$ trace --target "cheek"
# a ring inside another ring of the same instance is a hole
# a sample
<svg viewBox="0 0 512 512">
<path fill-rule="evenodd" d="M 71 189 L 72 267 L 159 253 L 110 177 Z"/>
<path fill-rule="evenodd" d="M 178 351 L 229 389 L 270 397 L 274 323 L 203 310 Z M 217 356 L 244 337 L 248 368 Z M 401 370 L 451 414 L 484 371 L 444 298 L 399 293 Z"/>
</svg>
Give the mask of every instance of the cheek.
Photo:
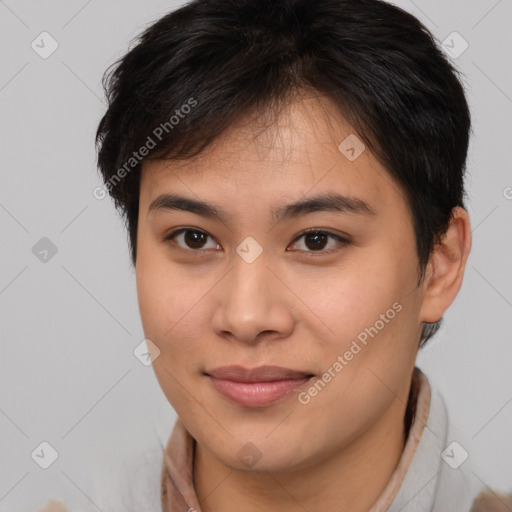
<svg viewBox="0 0 512 512">
<path fill-rule="evenodd" d="M 317 354 L 324 372 L 301 397 L 302 414 L 314 414 L 313 411 L 329 411 L 329 419 L 315 423 L 316 435 L 320 438 L 336 443 L 342 431 L 346 441 L 371 425 L 391 406 L 397 396 L 402 397 L 403 386 L 414 364 L 415 352 L 413 340 L 414 326 L 407 317 L 410 305 L 403 299 L 402 291 L 407 287 L 401 285 L 399 280 L 381 281 L 376 285 L 373 276 L 351 273 L 349 278 L 329 282 L 329 293 L 317 291 L 311 296 L 312 303 L 318 306 L 317 313 L 330 328 L 321 330 L 324 334 L 317 337 Z"/>
<path fill-rule="evenodd" d="M 202 301 L 205 291 L 203 286 L 187 279 L 183 272 L 173 271 L 171 265 L 159 266 L 154 260 L 147 266 L 141 257 L 137 270 L 137 290 L 140 314 L 145 337 L 151 340 L 160 350 L 160 354 L 153 362 L 153 369 L 161 388 L 167 399 L 180 416 L 187 418 L 191 410 L 198 414 L 196 400 L 202 401 L 201 390 L 191 383 L 198 375 L 201 358 L 201 340 L 204 340 L 204 327 L 199 322 L 206 317 L 201 312 Z M 190 394 L 193 389 L 194 400 Z"/>
<path fill-rule="evenodd" d="M 316 269 L 314 279 L 306 279 L 302 277 L 298 285 L 297 295 L 302 298 L 312 312 L 307 314 L 316 320 L 322 334 L 321 339 L 337 352 L 341 349 L 366 328 L 371 326 L 392 307 L 395 302 L 400 300 L 403 286 L 395 270 L 378 263 L 374 258 L 367 263 L 362 256 L 336 268 L 326 268 L 321 272 Z"/>
<path fill-rule="evenodd" d="M 147 338 L 153 336 L 162 342 L 164 333 L 169 331 L 177 322 L 183 300 L 183 296 L 187 289 L 184 282 L 183 276 L 172 268 L 162 255 L 162 249 L 155 243 L 151 243 L 149 235 L 141 236 L 139 240 L 136 270 L 137 291 L 140 314 Z"/>
<path fill-rule="evenodd" d="M 397 266 L 397 261 L 383 256 L 367 258 L 361 257 L 339 269 L 326 269 L 324 277 L 317 275 L 317 281 L 302 280 L 300 295 L 307 298 L 315 317 L 308 313 L 318 328 L 316 336 L 317 349 L 316 353 L 321 359 L 321 366 L 332 375 L 336 375 L 329 387 L 330 391 L 322 394 L 326 405 L 332 400 L 345 400 L 349 403 L 367 403 L 363 396 L 367 390 L 372 390 L 370 394 L 376 398 L 381 390 L 387 400 L 389 392 L 376 376 L 383 376 L 393 389 L 400 388 L 402 381 L 414 359 L 415 349 L 417 306 L 411 284 L 416 282 L 408 276 L 408 268 Z"/>
<path fill-rule="evenodd" d="M 137 291 L 140 314 L 145 336 L 155 343 L 160 350 L 161 362 L 177 371 L 198 364 L 198 355 L 205 337 L 205 326 L 207 322 L 208 291 L 214 287 L 215 280 L 211 272 L 206 276 L 196 272 L 189 272 L 172 265 L 167 261 L 160 262 L 154 257 L 149 264 L 143 257 L 137 263 Z"/>
</svg>

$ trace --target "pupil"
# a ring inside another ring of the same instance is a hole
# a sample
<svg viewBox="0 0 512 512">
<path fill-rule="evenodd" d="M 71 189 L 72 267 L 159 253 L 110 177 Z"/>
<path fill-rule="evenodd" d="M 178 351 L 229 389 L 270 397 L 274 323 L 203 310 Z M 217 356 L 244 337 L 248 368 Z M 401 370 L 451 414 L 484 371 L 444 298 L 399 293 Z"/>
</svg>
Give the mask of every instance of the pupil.
<svg viewBox="0 0 512 512">
<path fill-rule="evenodd" d="M 192 231 L 189 231 L 185 232 L 185 241 L 189 247 L 194 248 L 201 248 L 204 243 L 205 234 L 203 233 Z"/>
<path fill-rule="evenodd" d="M 306 245 L 307 245 L 309 249 L 321 249 L 325 246 L 325 242 L 328 236 L 324 233 L 308 233 L 310 234 L 306 234 Z M 314 240 L 312 245 L 311 247 L 309 243 L 308 245 L 308 240 Z"/>
</svg>

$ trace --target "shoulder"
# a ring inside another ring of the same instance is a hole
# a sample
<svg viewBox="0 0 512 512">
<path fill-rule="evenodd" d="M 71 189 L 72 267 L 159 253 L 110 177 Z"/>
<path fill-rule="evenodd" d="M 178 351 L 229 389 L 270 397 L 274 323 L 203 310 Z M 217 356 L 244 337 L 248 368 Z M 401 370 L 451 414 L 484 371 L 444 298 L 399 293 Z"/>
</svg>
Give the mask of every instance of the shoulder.
<svg viewBox="0 0 512 512">
<path fill-rule="evenodd" d="M 512 496 L 501 494 L 484 484 L 479 475 L 483 474 L 479 462 L 473 455 L 472 443 L 464 431 L 458 428 L 451 420 L 448 409 L 442 394 L 437 387 L 418 369 L 416 376 L 419 380 L 421 387 L 417 402 L 418 407 L 413 416 L 413 431 L 416 444 L 413 456 L 399 490 L 391 506 L 385 510 L 389 512 L 417 512 L 421 511 L 440 512 L 454 511 L 477 512 L 487 511 L 491 512 L 512 511 Z"/>
<path fill-rule="evenodd" d="M 66 504 L 67 503 L 57 500 L 50 499 L 47 503 L 44 508 L 41 509 L 37 512 L 69 512 L 69 511 Z"/>
<path fill-rule="evenodd" d="M 82 496 L 77 495 L 76 499 L 65 500 L 52 494 L 45 506 L 40 505 L 34 512 L 96 512 L 100 511 L 105 512 L 139 512 L 143 510 L 160 510 L 160 504 L 161 486 L 160 482 L 163 460 L 162 447 L 158 440 L 150 439 L 134 442 L 130 452 L 119 453 L 107 452 L 103 458 L 95 461 L 94 466 L 90 466 L 88 479 L 81 483 L 81 489 L 89 499 L 84 501 Z"/>
<path fill-rule="evenodd" d="M 512 494 L 503 494 L 490 490 L 488 491 L 483 491 L 477 496 L 473 502 L 470 512 L 509 512 L 512 508 Z"/>
<path fill-rule="evenodd" d="M 453 421 L 442 393 L 436 384 L 430 382 L 432 401 L 432 421 L 431 425 L 440 438 L 441 459 L 439 469 L 439 477 L 436 488 L 436 497 L 434 510 L 442 510 L 446 505 L 459 507 L 470 512 L 508 512 L 512 510 L 512 494 L 503 494 L 485 485 L 479 476 L 482 472 L 480 461 L 475 459 L 472 455 L 472 444 L 465 431 L 458 426 L 457 422 Z"/>
</svg>

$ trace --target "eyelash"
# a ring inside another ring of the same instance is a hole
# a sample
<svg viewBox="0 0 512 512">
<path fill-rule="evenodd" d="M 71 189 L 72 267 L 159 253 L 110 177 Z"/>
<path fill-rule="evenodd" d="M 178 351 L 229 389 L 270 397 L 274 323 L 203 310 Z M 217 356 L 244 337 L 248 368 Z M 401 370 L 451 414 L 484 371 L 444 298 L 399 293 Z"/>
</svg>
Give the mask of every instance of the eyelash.
<svg viewBox="0 0 512 512">
<path fill-rule="evenodd" d="M 342 247 L 350 244 L 350 240 L 334 233 L 328 230 L 314 228 L 310 228 L 300 233 L 292 242 L 293 245 L 304 236 L 310 233 L 317 233 L 324 234 L 338 241 Z M 204 231 L 196 228 L 180 228 L 170 233 L 163 238 L 164 242 L 170 242 L 177 236 L 182 233 L 189 231 L 204 234 L 214 241 L 213 237 Z M 299 250 L 298 252 L 302 252 L 308 256 L 314 257 L 331 254 L 340 250 L 340 246 L 326 250 L 316 251 L 303 251 Z M 200 253 L 205 252 L 205 250 L 199 249 L 186 249 L 178 246 L 178 249 L 192 253 Z M 289 251 L 293 253 L 297 251 Z"/>
</svg>

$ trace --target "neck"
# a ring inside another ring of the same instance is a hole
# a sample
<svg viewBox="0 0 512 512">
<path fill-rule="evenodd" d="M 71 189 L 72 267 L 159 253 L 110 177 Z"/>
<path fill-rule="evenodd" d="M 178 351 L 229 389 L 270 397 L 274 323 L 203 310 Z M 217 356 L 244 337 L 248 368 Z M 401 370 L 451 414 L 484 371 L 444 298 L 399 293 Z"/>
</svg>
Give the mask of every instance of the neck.
<svg viewBox="0 0 512 512">
<path fill-rule="evenodd" d="M 409 393 L 410 398 L 407 409 L 400 400 L 395 399 L 380 420 L 350 444 L 316 464 L 296 471 L 250 472 L 240 472 L 229 468 L 196 443 L 194 461 L 194 484 L 202 512 L 228 512 L 242 510 L 249 512 L 278 509 L 282 512 L 290 512 L 300 510 L 336 510 L 340 512 L 367 512 L 380 496 L 394 471 L 402 454 L 410 422 L 414 409 L 413 393 Z"/>
</svg>

